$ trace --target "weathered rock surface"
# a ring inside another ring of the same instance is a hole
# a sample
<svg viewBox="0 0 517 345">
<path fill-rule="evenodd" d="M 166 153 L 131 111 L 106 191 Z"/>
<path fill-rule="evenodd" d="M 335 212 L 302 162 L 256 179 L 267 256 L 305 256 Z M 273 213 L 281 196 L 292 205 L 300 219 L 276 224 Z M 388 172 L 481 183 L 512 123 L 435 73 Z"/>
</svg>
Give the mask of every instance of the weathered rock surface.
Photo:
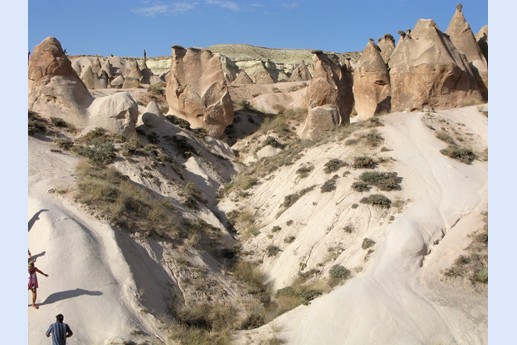
<svg viewBox="0 0 517 345">
<path fill-rule="evenodd" d="M 313 62 L 314 70 L 312 78 L 309 84 L 306 96 L 308 109 L 308 114 L 307 119 L 301 132 L 301 136 L 305 138 L 315 138 L 342 125 L 349 123 L 349 118 L 353 105 L 352 81 L 350 71 L 347 66 L 341 66 L 336 56 L 328 56 L 320 51 L 315 51 L 313 55 Z"/>
<path fill-rule="evenodd" d="M 392 53 L 395 48 L 395 42 L 394 37 L 390 34 L 385 34 L 383 37 L 378 40 L 378 47 L 381 49 L 380 54 L 385 63 L 388 63 L 388 61 Z"/>
<path fill-rule="evenodd" d="M 476 39 L 481 51 L 488 62 L 488 25 L 484 25 L 479 31 L 476 35 Z"/>
<path fill-rule="evenodd" d="M 416 24 L 414 30 L 399 41 L 389 60 L 391 92 L 391 111 L 420 110 L 426 107 L 432 107 L 438 109 L 452 108 L 468 104 L 479 103 L 483 101 L 481 93 L 477 85 L 472 71 L 466 58 L 460 54 L 448 37 L 438 29 L 435 22 L 429 19 L 420 19 Z"/>
<path fill-rule="evenodd" d="M 362 119 L 366 119 L 380 113 L 389 111 L 391 98 L 390 93 L 390 81 L 388 69 L 378 48 L 373 41 L 369 41 L 356 65 L 353 77 L 353 90 L 355 103 L 355 107 L 358 117 Z"/>
<path fill-rule="evenodd" d="M 307 66 L 303 60 L 302 60 L 300 64 L 294 69 L 290 77 L 289 76 L 289 81 L 307 81 L 311 79 L 312 77 L 310 72 Z"/>
<path fill-rule="evenodd" d="M 462 6 L 458 5 L 446 31 L 450 38 L 450 39 L 460 53 L 464 54 L 470 64 L 479 88 L 482 93 L 484 100 L 488 100 L 488 67 L 486 59 L 482 53 L 474 35 L 462 12 Z"/>
<path fill-rule="evenodd" d="M 90 105 L 93 100 L 85 85 L 81 80 L 72 66 L 70 61 L 64 53 L 60 43 L 55 37 L 48 37 L 38 45 L 34 49 L 29 62 L 28 71 L 28 109 L 47 116 L 61 117 L 75 125 L 81 125 L 86 120 L 84 116 L 84 110 Z"/>
<path fill-rule="evenodd" d="M 123 76 L 125 76 L 124 81 L 122 88 L 137 88 L 140 86 L 140 82 L 142 78 L 142 74 L 139 67 L 137 62 L 135 61 L 129 61 L 128 72 Z"/>
<path fill-rule="evenodd" d="M 207 130 L 209 135 L 218 138 L 223 136 L 225 127 L 233 122 L 233 105 L 228 90 L 219 55 L 209 51 L 190 48 L 186 49 L 175 45 L 173 49 L 171 70 L 167 80 L 166 97 L 170 113 L 188 120 L 193 128 L 201 127 Z"/>
<path fill-rule="evenodd" d="M 138 105 L 131 95 L 125 92 L 121 92 L 108 96 L 96 98 L 92 103 L 88 109 L 89 118 L 88 127 L 94 128 L 97 127 L 101 127 L 111 132 L 121 134 L 127 137 L 136 135 L 135 127 L 138 117 Z"/>
<path fill-rule="evenodd" d="M 246 72 L 247 71 L 241 70 L 237 75 L 234 81 L 233 80 L 233 84 L 237 85 L 242 84 L 253 84 L 253 80 L 250 78 Z"/>
</svg>

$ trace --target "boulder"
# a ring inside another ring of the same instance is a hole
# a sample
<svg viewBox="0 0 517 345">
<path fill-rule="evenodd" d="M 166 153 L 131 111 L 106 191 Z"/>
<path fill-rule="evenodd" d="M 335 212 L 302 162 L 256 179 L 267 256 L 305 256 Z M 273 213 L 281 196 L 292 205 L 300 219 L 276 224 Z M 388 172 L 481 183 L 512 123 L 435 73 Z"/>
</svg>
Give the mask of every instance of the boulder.
<svg viewBox="0 0 517 345">
<path fill-rule="evenodd" d="M 452 108 L 464 105 L 479 103 L 483 101 L 482 97 L 469 64 L 464 55 L 460 54 L 446 34 L 440 31 L 432 19 L 420 19 L 416 24 L 410 35 L 406 35 L 398 43 L 389 60 L 391 93 L 391 111 L 406 111 L 421 110 L 425 107 L 440 109 Z"/>
<path fill-rule="evenodd" d="M 394 37 L 390 34 L 385 34 L 383 37 L 378 40 L 378 46 L 380 49 L 380 54 L 384 62 L 387 63 L 392 53 L 395 48 L 395 41 Z"/>
<path fill-rule="evenodd" d="M 34 48 L 29 62 L 28 71 L 28 109 L 39 113 L 44 116 L 52 116 L 59 117 L 75 125 L 79 126 L 85 123 L 86 119 L 84 115 L 84 111 L 91 103 L 93 99 L 87 88 L 73 68 L 71 62 L 65 54 L 59 41 L 53 37 L 48 37 Z"/>
<path fill-rule="evenodd" d="M 479 88 L 482 93 L 484 100 L 488 100 L 488 66 L 487 61 L 481 50 L 473 33 L 462 12 L 462 6 L 458 5 L 446 31 L 446 33 L 459 52 L 465 55 L 468 61 L 476 79 Z"/>
<path fill-rule="evenodd" d="M 332 55 L 328 56 L 321 51 L 313 51 L 313 61 L 314 71 L 306 93 L 306 101 L 308 108 L 308 116 L 301 132 L 301 137 L 314 139 L 325 132 L 332 130 L 339 126 L 349 123 L 349 118 L 353 105 L 353 98 L 351 72 L 348 65 L 341 66 L 337 57 Z"/>
<path fill-rule="evenodd" d="M 120 87 L 121 89 L 124 84 L 124 77 L 121 75 L 117 76 L 110 82 L 111 87 L 119 89 Z"/>
<path fill-rule="evenodd" d="M 302 60 L 300 64 L 294 69 L 290 77 L 289 76 L 289 81 L 307 81 L 311 79 L 312 77 L 310 72 L 307 66 L 303 60 Z"/>
<path fill-rule="evenodd" d="M 96 98 L 88 108 L 89 120 L 88 127 L 92 128 L 101 127 L 111 132 L 123 135 L 129 137 L 136 135 L 135 127 L 138 117 L 138 105 L 128 92 L 119 92 L 112 95 L 103 97 Z"/>
<path fill-rule="evenodd" d="M 379 49 L 373 41 L 369 41 L 355 67 L 353 78 L 353 89 L 355 104 L 355 108 L 359 119 L 366 119 L 383 112 L 388 112 L 390 109 L 390 83 L 389 72 Z"/>
<path fill-rule="evenodd" d="M 166 97 L 169 108 L 169 113 L 188 120 L 193 128 L 203 127 L 211 137 L 220 138 L 224 135 L 224 129 L 233 122 L 233 106 L 222 67 L 219 54 L 214 54 L 210 51 L 190 48 L 186 49 L 175 45 L 173 49 L 171 69 L 167 80 Z"/>
</svg>

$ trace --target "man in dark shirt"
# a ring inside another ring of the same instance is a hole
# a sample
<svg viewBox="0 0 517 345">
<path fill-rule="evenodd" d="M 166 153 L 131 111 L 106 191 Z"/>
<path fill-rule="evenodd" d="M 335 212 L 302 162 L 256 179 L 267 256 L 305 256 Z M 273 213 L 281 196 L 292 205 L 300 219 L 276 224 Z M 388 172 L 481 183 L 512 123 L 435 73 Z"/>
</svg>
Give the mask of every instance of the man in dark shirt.
<svg viewBox="0 0 517 345">
<path fill-rule="evenodd" d="M 52 333 L 52 345 L 66 345 L 66 338 L 72 336 L 73 332 L 67 324 L 63 322 L 64 317 L 61 313 L 56 316 L 56 322 L 50 325 L 49 329 L 47 330 L 46 335 L 48 338 Z"/>
</svg>

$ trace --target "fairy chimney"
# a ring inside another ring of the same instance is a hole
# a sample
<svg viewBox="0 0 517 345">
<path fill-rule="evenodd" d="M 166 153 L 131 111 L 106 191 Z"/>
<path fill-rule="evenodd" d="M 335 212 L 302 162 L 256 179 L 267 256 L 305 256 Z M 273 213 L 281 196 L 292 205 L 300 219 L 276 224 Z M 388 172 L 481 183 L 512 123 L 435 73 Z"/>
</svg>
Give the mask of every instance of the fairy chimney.
<svg viewBox="0 0 517 345">
<path fill-rule="evenodd" d="M 219 54 L 214 54 L 208 50 L 203 50 L 191 48 L 186 49 L 179 46 L 173 46 L 172 61 L 170 72 L 167 80 L 166 97 L 169 108 L 169 113 L 185 119 L 190 122 L 192 128 L 205 128 L 209 135 L 216 138 L 221 138 L 224 133 L 224 129 L 233 122 L 233 106 L 222 67 Z"/>
<path fill-rule="evenodd" d="M 390 82 L 389 73 L 386 65 L 377 46 L 373 41 L 369 41 L 356 64 L 353 77 L 353 90 L 355 103 L 355 107 L 359 119 L 366 119 L 378 114 L 389 111 L 391 98 L 390 93 Z"/>
</svg>

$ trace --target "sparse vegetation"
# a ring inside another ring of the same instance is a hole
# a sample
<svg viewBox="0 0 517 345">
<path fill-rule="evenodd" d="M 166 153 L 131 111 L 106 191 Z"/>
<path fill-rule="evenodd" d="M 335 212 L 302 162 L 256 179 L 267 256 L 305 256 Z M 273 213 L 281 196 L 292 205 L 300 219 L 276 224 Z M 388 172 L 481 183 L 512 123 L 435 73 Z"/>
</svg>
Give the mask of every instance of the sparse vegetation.
<svg viewBox="0 0 517 345">
<path fill-rule="evenodd" d="M 113 162 L 116 156 L 116 150 L 114 144 L 115 140 L 121 140 L 115 137 L 102 128 L 97 128 L 77 139 L 71 150 L 77 154 L 88 159 L 92 163 L 98 165 L 106 165 Z"/>
<path fill-rule="evenodd" d="M 336 183 L 338 176 L 339 175 L 334 175 L 331 179 L 325 182 L 321 187 L 321 192 L 323 193 L 330 192 L 336 189 Z"/>
<path fill-rule="evenodd" d="M 341 167 L 346 166 L 348 166 L 349 165 L 345 162 L 339 159 L 332 159 L 326 163 L 324 168 L 324 172 L 327 174 L 329 174 L 338 171 Z"/>
<path fill-rule="evenodd" d="M 377 164 L 371 157 L 365 156 L 361 156 L 359 157 L 355 157 L 353 162 L 352 167 L 356 169 L 371 169 L 376 168 Z"/>
<path fill-rule="evenodd" d="M 130 232 L 142 232 L 146 234 L 154 234 L 174 236 L 179 235 L 178 220 L 178 215 L 170 209 L 163 206 L 160 200 L 153 196 L 150 191 L 132 181 L 112 167 L 101 167 L 97 165 L 92 165 L 84 162 L 78 165 L 77 172 L 78 183 L 75 195 L 76 201 L 86 206 L 100 218 L 105 219 L 111 224 Z"/>
<path fill-rule="evenodd" d="M 370 204 L 374 206 L 377 206 L 381 208 L 390 208 L 391 206 L 391 200 L 385 196 L 380 194 L 374 194 L 367 197 L 362 198 L 360 201 L 361 203 Z"/>
<path fill-rule="evenodd" d="M 402 179 L 401 177 L 398 177 L 396 172 L 384 172 L 368 171 L 363 173 L 358 177 L 363 183 L 369 186 L 372 185 L 377 187 L 383 191 L 400 190 L 401 188 L 400 183 Z M 356 183 L 360 185 L 360 182 Z"/>
<path fill-rule="evenodd" d="M 368 238 L 364 238 L 362 244 L 362 249 L 366 250 L 367 249 L 371 247 L 376 243 L 375 241 Z"/>
<path fill-rule="evenodd" d="M 284 237 L 284 242 L 287 243 L 291 243 L 297 238 L 294 236 L 289 236 L 285 238 Z"/>
<path fill-rule="evenodd" d="M 300 178 L 304 178 L 308 176 L 314 169 L 314 167 L 312 164 L 308 163 L 307 165 L 304 164 L 299 167 L 296 172 L 299 176 Z"/>
<path fill-rule="evenodd" d="M 329 271 L 329 284 L 332 288 L 333 287 L 339 284 L 350 277 L 351 276 L 351 272 L 345 267 L 341 265 L 333 265 Z"/>
<path fill-rule="evenodd" d="M 454 159 L 466 164 L 471 164 L 476 158 L 476 156 L 472 150 L 470 149 L 454 145 L 451 145 L 446 148 L 439 151 L 446 156 Z"/>
<path fill-rule="evenodd" d="M 353 189 L 358 192 L 365 192 L 370 190 L 372 188 L 366 183 L 361 181 L 357 181 L 352 183 L 352 189 Z"/>
<path fill-rule="evenodd" d="M 275 256 L 281 251 L 279 247 L 275 245 L 270 245 L 266 247 L 266 253 L 268 257 Z"/>
<path fill-rule="evenodd" d="M 45 134 L 47 133 L 47 129 L 49 126 L 49 122 L 38 114 L 38 113 L 32 111 L 28 111 L 28 134 L 29 136 L 33 136 L 36 134 Z"/>
<path fill-rule="evenodd" d="M 447 277 L 461 277 L 469 280 L 473 284 L 488 284 L 488 213 L 483 213 L 484 217 L 483 218 L 484 224 L 482 229 L 470 236 L 472 240 L 465 250 L 464 254 L 460 255 L 455 261 L 452 267 L 448 268 L 444 273 Z"/>
<path fill-rule="evenodd" d="M 312 187 L 305 188 L 295 193 L 288 195 L 284 198 L 284 203 L 283 201 L 282 206 L 285 210 L 286 209 L 293 205 L 300 197 L 313 190 L 314 186 L 310 186 Z"/>
</svg>

